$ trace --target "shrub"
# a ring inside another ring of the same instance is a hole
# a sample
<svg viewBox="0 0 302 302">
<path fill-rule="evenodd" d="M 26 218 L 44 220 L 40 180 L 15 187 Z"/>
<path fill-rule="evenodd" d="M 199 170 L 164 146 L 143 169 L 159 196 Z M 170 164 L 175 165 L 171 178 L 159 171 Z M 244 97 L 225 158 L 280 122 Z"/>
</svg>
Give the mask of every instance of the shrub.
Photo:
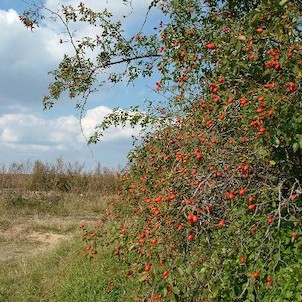
<svg viewBox="0 0 302 302">
<path fill-rule="evenodd" d="M 72 163 L 64 163 L 64 159 L 58 158 L 55 164 L 44 163 L 40 161 L 36 161 L 34 164 L 33 171 L 30 178 L 29 189 L 36 191 L 57 191 L 62 192 L 85 193 L 96 193 L 104 195 L 109 194 L 113 194 L 117 191 L 119 184 L 114 171 L 107 168 L 102 168 L 98 163 L 94 171 L 84 171 L 84 164 L 79 164 L 78 162 Z"/>
<path fill-rule="evenodd" d="M 82 3 L 76 8 L 69 6 L 63 7 L 64 25 L 79 21 L 101 26 L 104 30 L 104 37 L 85 38 L 75 45 L 75 57 L 65 56 L 58 68 L 52 72 L 56 80 L 50 84 L 50 94 L 43 99 L 45 107 L 51 107 L 63 91 L 67 90 L 71 98 L 83 96 L 77 105 L 82 109 L 97 79 L 97 74 L 120 62 L 127 65 L 121 74 L 110 74 L 109 80 L 117 82 L 126 76 L 130 82 L 140 75 L 151 76 L 155 65 L 160 73 L 154 90 L 166 97 L 166 102 L 144 114 L 135 109 L 129 112 L 116 111 L 101 123 L 91 141 L 97 141 L 110 125 L 140 124 L 144 126 L 150 122 L 155 130 L 142 137 L 142 143 L 130 152 L 127 172 L 121 174 L 122 188 L 119 201 L 113 202 L 113 208 L 107 210 L 106 215 L 117 229 L 117 238 L 107 238 L 118 244 L 114 253 L 119 262 L 130 265 L 128 275 L 142 283 L 137 290 L 137 301 L 279 301 L 301 301 L 301 239 L 302 182 L 301 155 L 302 146 L 301 61 L 301 1 L 231 1 L 163 0 L 152 2 L 150 6 L 161 8 L 164 20 L 155 29 L 155 34 L 145 36 L 142 32 L 127 40 L 122 36 L 121 22 L 114 23 L 108 10 L 100 13 L 93 12 Z M 100 59 L 93 63 L 88 54 L 96 49 Z"/>
<path fill-rule="evenodd" d="M 165 50 L 160 66 L 162 73 L 161 85 L 158 89 L 173 91 L 178 97 L 171 99 L 171 104 L 180 108 L 172 122 L 163 124 L 159 129 L 145 137 L 142 145 L 133 150 L 129 158 L 129 171 L 122 175 L 123 189 L 116 213 L 119 217 L 131 216 L 136 222 L 124 227 L 130 231 L 128 236 L 121 235 L 119 252 L 125 261 L 131 260 L 142 286 L 139 290 L 141 301 L 209 301 L 282 301 L 301 300 L 299 280 L 302 276 L 296 268 L 301 266 L 301 212 L 302 208 L 301 191 L 301 91 L 298 80 L 301 76 L 301 48 L 297 34 L 300 29 L 294 16 L 298 11 L 297 3 L 293 3 L 283 6 L 276 2 L 263 1 L 252 9 L 246 8 L 225 20 L 226 14 L 230 14 L 226 6 L 210 10 L 205 18 L 197 21 L 201 9 L 195 0 L 185 7 L 178 1 L 172 1 L 166 6 L 172 19 L 169 25 L 161 31 L 162 44 Z M 291 275 L 286 278 L 285 271 L 292 271 Z M 203 75 L 207 81 L 198 81 Z M 177 83 L 166 88 L 171 81 Z"/>
</svg>

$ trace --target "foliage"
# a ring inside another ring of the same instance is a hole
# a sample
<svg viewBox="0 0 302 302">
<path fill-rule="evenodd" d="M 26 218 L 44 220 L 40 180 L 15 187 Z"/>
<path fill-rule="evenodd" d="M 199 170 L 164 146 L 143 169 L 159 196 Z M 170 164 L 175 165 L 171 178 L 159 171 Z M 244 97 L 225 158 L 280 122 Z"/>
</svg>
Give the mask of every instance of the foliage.
<svg viewBox="0 0 302 302">
<path fill-rule="evenodd" d="M 301 259 L 302 163 L 301 44 L 301 1 L 233 1 L 163 0 L 152 2 L 151 6 L 160 8 L 166 21 L 159 24 L 156 34 L 148 35 L 141 33 L 128 40 L 121 36 L 121 23 L 112 23 L 109 12 L 94 13 L 82 4 L 77 8 L 63 7 L 63 22 L 67 29 L 70 22 L 87 22 L 103 27 L 104 37 L 84 38 L 77 44 L 70 40 L 75 49 L 75 57 L 65 57 L 57 70 L 52 73 L 57 80 L 50 85 L 50 96 L 46 97 L 46 107 L 51 107 L 63 91 L 68 90 L 71 98 L 83 94 L 84 104 L 93 84 L 97 80 L 96 73 L 118 63 L 125 63 L 125 70 L 108 78 L 115 82 L 125 77 L 131 81 L 141 75 L 150 75 L 155 65 L 162 75 L 155 85 L 155 90 L 167 96 L 167 100 L 160 112 L 160 117 L 164 122 L 158 123 L 157 129 L 144 137 L 143 142 L 130 153 L 127 171 L 120 176 L 123 184 L 119 202 L 115 202 L 108 216 L 120 221 L 117 247 L 114 253 L 122 264 L 128 264 L 130 276 L 141 284 L 137 289 L 137 301 L 301 301 Z M 84 57 L 88 49 L 96 53 L 96 62 Z M 112 115 L 112 125 L 122 118 Z M 100 130 L 107 128 L 103 123 Z"/>
</svg>

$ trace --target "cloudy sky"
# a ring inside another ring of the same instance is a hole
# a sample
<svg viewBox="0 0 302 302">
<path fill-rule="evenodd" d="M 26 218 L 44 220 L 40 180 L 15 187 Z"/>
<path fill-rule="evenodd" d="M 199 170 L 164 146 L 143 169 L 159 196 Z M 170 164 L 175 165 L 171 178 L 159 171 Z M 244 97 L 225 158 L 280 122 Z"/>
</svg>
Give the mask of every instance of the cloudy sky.
<svg viewBox="0 0 302 302">
<path fill-rule="evenodd" d="M 47 87 L 51 79 L 46 73 L 56 67 L 65 52 L 69 52 L 68 45 L 59 44 L 60 36 L 56 26 L 51 21 L 46 19 L 40 27 L 32 32 L 28 30 L 20 23 L 18 14 L 28 7 L 22 0 L 0 0 L 0 100 L 0 163 L 8 165 L 14 162 L 33 161 L 38 159 L 44 161 L 53 162 L 60 157 L 69 162 L 79 161 L 89 167 L 93 166 L 98 160 L 105 167 L 116 167 L 126 165 L 126 156 L 132 145 L 132 135 L 137 135 L 139 129 L 110 129 L 101 142 L 88 148 L 79 123 L 79 113 L 74 109 L 75 103 L 67 99 L 62 98 L 58 104 L 51 110 L 43 110 L 42 101 L 43 95 L 47 95 Z M 91 97 L 82 121 L 83 128 L 87 134 L 91 133 L 95 125 L 100 122 L 102 118 L 114 108 L 120 106 L 128 107 L 132 105 L 142 103 L 144 98 L 149 97 L 153 83 L 154 82 L 141 81 L 133 87 L 121 85 L 113 87 L 106 85 L 96 94 Z M 121 5 L 121 0 L 85 0 L 85 4 L 96 9 L 106 6 L 118 17 L 129 12 L 129 8 Z M 134 11 L 128 19 L 127 30 L 131 31 L 142 23 L 149 1 L 145 0 L 133 0 Z M 46 0 L 46 6 L 55 9 L 58 5 L 58 0 Z M 64 4 L 78 4 L 78 0 L 60 0 Z"/>
</svg>

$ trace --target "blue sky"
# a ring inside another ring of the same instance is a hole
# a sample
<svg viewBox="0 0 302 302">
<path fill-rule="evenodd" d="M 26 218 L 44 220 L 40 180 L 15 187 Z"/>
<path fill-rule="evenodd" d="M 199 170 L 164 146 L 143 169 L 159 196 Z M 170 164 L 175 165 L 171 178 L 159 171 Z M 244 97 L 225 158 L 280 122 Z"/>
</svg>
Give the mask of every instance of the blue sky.
<svg viewBox="0 0 302 302">
<path fill-rule="evenodd" d="M 104 167 L 113 167 L 124 166 L 126 162 L 126 156 L 132 145 L 132 135 L 137 135 L 140 129 L 110 129 L 101 142 L 91 147 L 91 151 L 87 146 L 79 125 L 79 114 L 74 108 L 75 103 L 63 97 L 58 104 L 51 110 L 43 110 L 42 101 L 43 95 L 47 94 L 47 87 L 51 79 L 47 74 L 50 70 L 55 68 L 64 54 L 69 51 L 68 46 L 59 43 L 60 38 L 59 33 L 55 31 L 52 23 L 46 20 L 43 25 L 32 33 L 19 22 L 18 15 L 28 6 L 21 0 L 0 0 L 0 59 L 1 65 L 0 72 L 0 147 L 1 153 L 0 164 L 4 164 L 8 167 L 13 162 L 33 161 L 38 160 L 53 162 L 61 156 L 67 162 L 78 162 L 85 163 L 88 168 L 93 166 L 98 160 Z M 82 123 L 86 133 L 91 133 L 95 125 L 108 113 L 114 108 L 119 106 L 126 107 L 137 104 L 142 104 L 144 99 L 151 96 L 151 89 L 154 85 L 154 80 L 140 80 L 134 87 L 121 84 L 113 87 L 106 85 L 96 94 L 90 98 Z M 141 24 L 149 2 L 145 0 L 133 0 L 134 11 L 128 20 L 127 29 L 132 30 Z M 87 6 L 91 5 L 97 8 L 107 5 L 109 9 L 118 16 L 127 13 L 127 8 L 121 4 L 121 0 L 88 0 L 84 2 Z M 53 8 L 58 7 L 58 0 L 46 0 L 46 6 Z M 64 0 L 59 3 L 68 4 L 78 4 L 77 0 Z M 158 21 L 153 17 L 154 22 Z"/>
</svg>

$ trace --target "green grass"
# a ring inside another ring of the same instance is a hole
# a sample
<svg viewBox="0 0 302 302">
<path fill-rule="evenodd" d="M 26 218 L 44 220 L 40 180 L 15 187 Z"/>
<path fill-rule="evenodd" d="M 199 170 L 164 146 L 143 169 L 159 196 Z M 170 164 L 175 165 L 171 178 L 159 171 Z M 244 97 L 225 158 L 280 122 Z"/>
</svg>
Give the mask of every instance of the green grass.
<svg viewBox="0 0 302 302">
<path fill-rule="evenodd" d="M 128 268 L 127 264 L 120 264 L 117 272 L 117 256 L 113 255 L 116 243 L 110 243 L 102 248 L 98 249 L 98 253 L 92 260 L 84 255 L 85 244 L 81 239 L 82 234 L 78 227 L 79 222 L 88 226 L 99 220 L 114 196 L 101 196 L 97 194 L 83 195 L 68 193 L 41 195 L 30 194 L 26 191 L 21 193 L 12 191 L 7 195 L 5 191 L 0 197 L 0 227 L 2 244 L 2 251 L 9 256 L 14 253 L 14 257 L 3 258 L 0 262 L 0 302 L 70 302 L 134 301 L 133 290 L 138 285 L 126 276 Z M 70 237 L 53 246 L 34 241 L 28 235 L 36 233 L 43 234 L 62 234 Z M 114 236 L 113 230 L 107 228 L 108 234 Z M 113 281 L 114 285 L 108 285 L 109 281 Z M 44 249 L 39 250 L 40 245 Z"/>
<path fill-rule="evenodd" d="M 113 256 L 113 246 L 107 246 L 101 250 L 95 258 L 91 259 L 83 256 L 83 244 L 79 238 L 71 238 L 69 241 L 61 243 L 55 250 L 30 258 L 24 261 L 12 261 L 5 263 L 0 266 L 0 302 L 40 302 L 44 301 L 55 302 L 76 302 L 129 301 L 126 297 L 131 296 L 135 286 L 130 279 L 124 278 L 121 281 L 120 272 L 116 272 L 116 263 L 117 259 Z M 113 287 L 107 284 L 111 281 L 115 281 Z M 110 288 L 110 293 L 105 291 Z"/>
<path fill-rule="evenodd" d="M 72 166 L 74 173 L 67 173 L 68 164 L 59 174 L 56 168 L 43 163 L 37 163 L 32 174 L 22 170 L 14 174 L 6 172 L 0 173 L 0 243 L 0 296 L 0 302 L 38 302 L 47 301 L 51 302 L 134 301 L 133 290 L 138 285 L 126 276 L 128 268 L 127 264 L 120 264 L 117 272 L 117 257 L 113 255 L 115 248 L 115 243 L 111 243 L 98 250 L 98 254 L 92 259 L 84 256 L 85 243 L 81 240 L 82 233 L 77 226 L 82 223 L 88 226 L 101 219 L 105 212 L 109 203 L 114 199 L 119 182 L 112 171 L 98 169 L 96 173 L 84 174 L 77 170 L 77 165 Z M 113 231 L 108 230 L 108 234 L 114 236 Z M 61 242 L 55 240 L 55 238 L 63 238 Z M 68 190 L 61 186 L 68 184 Z M 60 167 L 64 162 L 58 161 Z M 54 241 L 48 240 L 54 237 Z"/>
<path fill-rule="evenodd" d="M 6 200 L 2 200 L 3 207 L 0 213 L 0 231 L 11 230 L 9 236 L 6 232 L 2 242 L 10 249 L 23 251 L 18 256 L 8 260 L 0 261 L 0 302 L 40 302 L 44 301 L 55 302 L 71 302 L 134 301 L 134 289 L 138 287 L 138 282 L 133 282 L 132 277 L 126 277 L 129 267 L 121 262 L 116 270 L 118 257 L 113 255 L 116 247 L 116 242 L 109 243 L 98 249 L 98 253 L 93 259 L 84 255 L 85 243 L 81 240 L 82 231 L 78 229 L 78 225 L 81 221 L 87 226 L 100 218 L 104 213 L 108 203 L 112 200 L 113 196 L 102 197 L 98 196 L 81 197 L 74 194 L 62 194 L 58 202 L 60 206 L 59 215 L 53 209 L 43 208 L 43 203 L 39 198 L 32 198 L 29 203 L 19 204 L 5 204 Z M 34 248 L 40 244 L 29 240 L 26 235 L 33 232 L 38 232 L 44 234 L 69 234 L 69 238 L 48 248 L 44 247 L 43 252 L 37 252 Z M 109 238 L 115 236 L 113 226 L 105 226 Z M 33 213 L 42 208 L 42 213 L 38 216 L 29 213 Z M 21 226 L 13 231 L 16 226 Z M 114 284 L 108 284 L 111 280 Z"/>
<path fill-rule="evenodd" d="M 18 216 L 35 215 L 39 216 L 43 215 L 60 216 L 68 215 L 77 216 L 94 216 L 104 212 L 104 210 L 108 201 L 112 199 L 115 195 L 105 196 L 101 196 L 96 193 L 82 194 L 82 195 L 74 193 L 45 193 L 37 194 L 27 191 L 22 192 L 14 191 L 8 192 L 0 192 L 0 217 L 9 216 Z"/>
<path fill-rule="evenodd" d="M 31 302 L 40 301 L 49 301 L 53 297 L 55 292 L 52 290 L 56 287 L 61 274 L 63 273 L 69 261 L 65 261 L 74 253 L 74 243 L 70 242 L 67 246 L 65 243 L 49 254 L 37 255 L 31 258 L 27 258 L 26 260 L 10 261 L 5 263 L 0 266 L 0 302 L 8 301 L 6 302 L 15 301 L 33 301 Z"/>
</svg>

